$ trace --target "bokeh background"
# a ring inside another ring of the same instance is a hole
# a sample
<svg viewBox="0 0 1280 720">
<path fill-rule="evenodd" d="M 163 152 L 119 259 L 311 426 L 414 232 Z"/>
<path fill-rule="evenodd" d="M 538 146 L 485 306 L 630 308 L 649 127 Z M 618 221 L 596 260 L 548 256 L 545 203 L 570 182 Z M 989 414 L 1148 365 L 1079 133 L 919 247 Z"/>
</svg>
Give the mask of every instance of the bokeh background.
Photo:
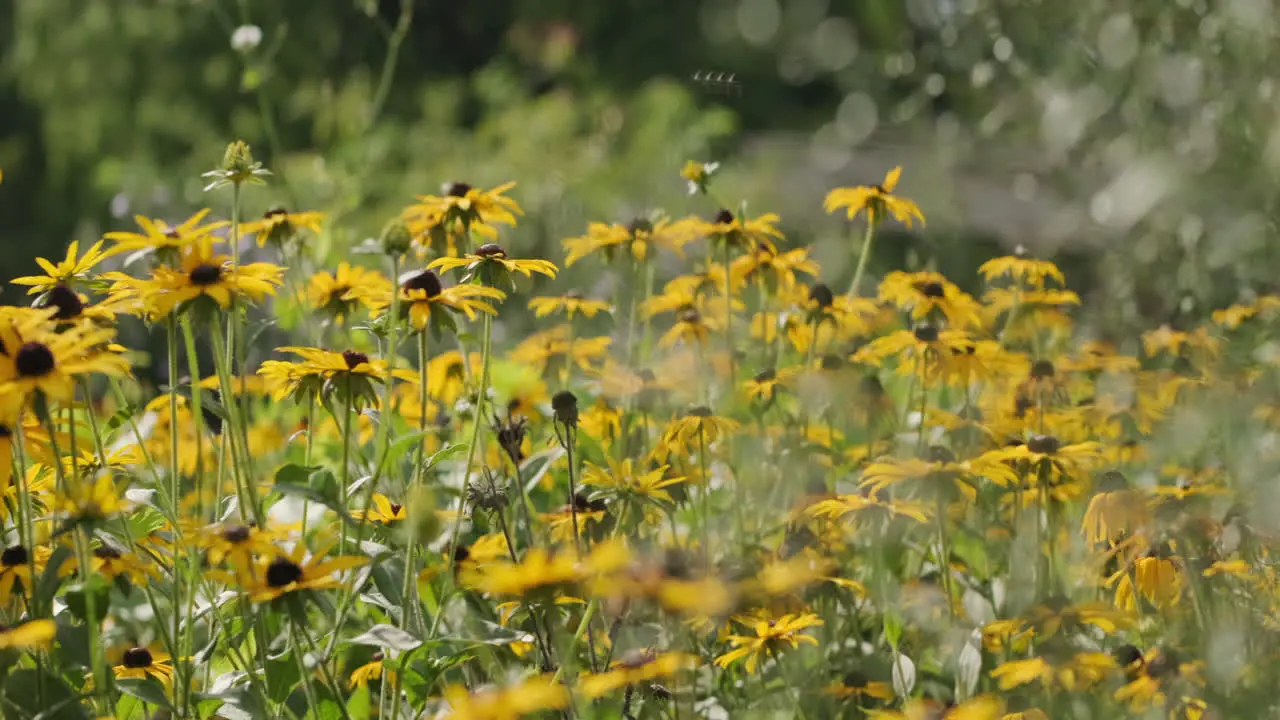
<svg viewBox="0 0 1280 720">
<path fill-rule="evenodd" d="M 559 257 L 558 240 L 583 232 L 587 220 L 624 221 L 652 209 L 709 214 L 705 199 L 688 197 L 677 172 L 685 159 L 722 161 L 721 195 L 747 200 L 750 212 L 778 211 L 792 244 L 813 244 L 831 280 L 848 276 L 853 244 L 846 222 L 822 213 L 821 198 L 831 186 L 877 181 L 895 163 L 906 167 L 902 190 L 926 209 L 928 229 L 882 233 L 869 270 L 935 267 L 971 288 L 980 261 L 1018 246 L 1060 261 L 1085 299 L 1088 332 L 1123 342 L 1134 327 L 1186 323 L 1245 295 L 1280 290 L 1275 233 L 1276 177 L 1280 170 L 1280 87 L 1276 86 L 1278 6 L 1268 0 L 712 0 L 128 0 L 2 0 L 0 9 L 0 276 L 30 272 L 33 257 L 132 223 L 133 213 L 178 220 L 209 204 L 225 212 L 226 199 L 203 194 L 199 173 L 215 167 L 229 138 L 245 138 L 277 177 L 248 198 L 253 212 L 274 204 L 329 213 L 332 228 L 311 251 L 330 259 L 377 230 L 415 195 L 455 179 L 489 187 L 512 179 L 528 217 L 505 241 L 513 255 Z M 708 73 L 733 83 L 701 82 Z"/>
</svg>

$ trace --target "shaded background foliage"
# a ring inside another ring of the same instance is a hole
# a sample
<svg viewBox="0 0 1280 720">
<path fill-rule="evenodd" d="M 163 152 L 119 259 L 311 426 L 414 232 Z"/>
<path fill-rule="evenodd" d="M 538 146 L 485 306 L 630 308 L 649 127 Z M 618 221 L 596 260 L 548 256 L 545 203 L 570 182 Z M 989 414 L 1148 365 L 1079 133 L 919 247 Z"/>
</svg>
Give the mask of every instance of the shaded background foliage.
<svg viewBox="0 0 1280 720">
<path fill-rule="evenodd" d="M 1094 332 L 1123 340 L 1133 323 L 1181 322 L 1253 291 L 1276 290 L 1272 184 L 1280 166 L 1275 67 L 1277 10 L 1268 0 L 1088 0 L 1068 4 L 1034 0 L 673 0 L 428 2 L 424 0 L 13 0 L 0 4 L 0 207 L 4 276 L 27 272 L 34 254 L 57 253 L 66 241 L 129 225 L 134 212 L 173 219 L 222 200 L 203 195 L 198 174 L 216 164 L 227 139 L 243 136 L 278 177 L 270 190 L 252 195 L 256 211 L 275 203 L 330 213 L 333 230 L 316 244 L 316 257 L 332 256 L 376 230 L 414 195 L 456 178 L 487 186 L 514 179 L 529 218 L 507 241 L 515 255 L 555 254 L 558 239 L 582 232 L 588 219 L 624 221 L 655 207 L 677 214 L 707 208 L 686 197 L 675 172 L 687 158 L 725 160 L 724 196 L 747 198 L 752 212 L 778 210 L 794 242 L 815 244 L 829 274 L 849 274 L 849 228 L 820 212 L 821 195 L 832 185 L 874 181 L 895 163 L 907 166 L 903 187 L 930 214 L 928 231 L 884 236 L 872 268 L 934 266 L 964 282 L 990 253 L 1021 244 L 1062 261 L 1095 310 Z M 726 89 L 690 81 L 697 70 L 733 73 L 739 84 Z"/>
</svg>

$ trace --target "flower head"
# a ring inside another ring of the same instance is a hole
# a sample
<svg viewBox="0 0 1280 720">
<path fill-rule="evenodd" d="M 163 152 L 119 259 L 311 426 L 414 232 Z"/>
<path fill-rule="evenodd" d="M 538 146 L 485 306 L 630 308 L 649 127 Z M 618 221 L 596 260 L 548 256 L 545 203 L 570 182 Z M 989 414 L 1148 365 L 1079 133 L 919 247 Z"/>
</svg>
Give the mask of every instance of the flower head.
<svg viewBox="0 0 1280 720">
<path fill-rule="evenodd" d="M 845 209 L 849 219 L 853 219 L 859 212 L 865 211 L 869 222 L 874 225 L 882 221 L 884 215 L 889 214 L 910 228 L 914 218 L 924 225 L 925 219 L 919 207 L 913 201 L 893 194 L 901 175 L 901 167 L 894 167 L 885 177 L 882 183 L 875 185 L 833 189 L 825 198 L 824 209 L 829 213 L 839 209 Z"/>
</svg>

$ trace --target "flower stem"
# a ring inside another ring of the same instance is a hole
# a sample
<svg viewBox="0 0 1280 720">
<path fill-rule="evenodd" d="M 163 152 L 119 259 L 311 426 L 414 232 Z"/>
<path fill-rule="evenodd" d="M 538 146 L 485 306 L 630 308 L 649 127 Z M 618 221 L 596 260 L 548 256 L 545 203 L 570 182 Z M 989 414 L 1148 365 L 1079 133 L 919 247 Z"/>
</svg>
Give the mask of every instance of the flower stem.
<svg viewBox="0 0 1280 720">
<path fill-rule="evenodd" d="M 452 573 L 456 555 L 456 549 L 466 505 L 466 496 L 470 486 L 472 471 L 477 455 L 484 415 L 484 405 L 487 397 L 490 367 L 492 320 L 490 315 L 484 314 L 482 320 L 482 366 L 480 383 L 473 415 L 474 424 L 466 462 L 456 518 L 447 549 L 449 554 L 447 569 Z M 464 364 L 468 361 L 464 355 Z"/>
<path fill-rule="evenodd" d="M 868 221 L 866 226 L 858 261 L 855 271 L 848 293 L 849 298 L 858 298 L 859 286 L 871 251 L 876 225 L 873 221 Z"/>
</svg>

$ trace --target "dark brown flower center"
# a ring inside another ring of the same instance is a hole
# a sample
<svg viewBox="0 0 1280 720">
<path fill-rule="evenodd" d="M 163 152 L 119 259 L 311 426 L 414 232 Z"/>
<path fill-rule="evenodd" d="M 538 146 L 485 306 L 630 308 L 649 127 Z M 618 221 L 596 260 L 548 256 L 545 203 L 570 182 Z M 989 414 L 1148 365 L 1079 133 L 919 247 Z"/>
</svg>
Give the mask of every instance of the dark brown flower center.
<svg viewBox="0 0 1280 720">
<path fill-rule="evenodd" d="M 469 184 L 460 182 L 453 182 L 449 184 L 447 191 L 448 196 L 461 198 L 466 196 L 473 188 Z"/>
<path fill-rule="evenodd" d="M 348 369 L 353 370 L 362 364 L 369 363 L 369 358 L 367 354 L 354 350 L 349 349 L 342 352 L 342 356 Z"/>
<path fill-rule="evenodd" d="M 926 297 L 930 298 L 939 299 L 945 297 L 944 287 L 940 282 L 933 281 L 918 283 L 914 286 L 916 290 Z"/>
<path fill-rule="evenodd" d="M 84 305 L 75 291 L 64 284 L 60 283 L 50 290 L 44 301 L 44 307 L 56 307 L 55 318 L 61 320 L 69 320 L 80 316 L 84 309 Z"/>
<path fill-rule="evenodd" d="M 98 559 L 120 559 L 122 556 L 121 552 L 114 547 L 104 544 L 94 548 L 93 553 Z"/>
<path fill-rule="evenodd" d="M 220 266 L 213 264 L 206 263 L 197 266 L 189 272 L 189 279 L 193 285 L 204 287 L 217 284 L 221 278 L 222 270 Z"/>
<path fill-rule="evenodd" d="M 699 322 L 701 318 L 699 311 L 695 308 L 691 307 L 686 307 L 678 312 L 678 321 L 686 323 L 695 324 Z"/>
<path fill-rule="evenodd" d="M 827 308 L 831 307 L 834 301 L 834 294 L 830 287 L 820 283 L 813 286 L 810 290 L 809 299 L 817 304 L 821 308 Z"/>
<path fill-rule="evenodd" d="M 706 406 L 696 406 L 691 408 L 686 412 L 686 416 L 705 418 L 712 416 L 712 411 Z"/>
<path fill-rule="evenodd" d="M 427 298 L 434 298 L 440 295 L 443 289 L 439 278 L 434 271 L 428 270 L 423 270 L 404 281 L 401 288 L 408 291 L 425 291 Z"/>
<path fill-rule="evenodd" d="M 923 325 L 914 329 L 914 336 L 920 342 L 925 343 L 929 343 L 937 341 L 939 337 L 939 331 L 936 326 L 928 325 Z"/>
<path fill-rule="evenodd" d="M 734 222 L 735 218 L 734 214 L 728 209 L 722 209 L 715 215 L 715 224 L 731 224 Z"/>
<path fill-rule="evenodd" d="M 1038 435 L 1028 440 L 1027 445 L 1028 449 L 1036 453 L 1050 455 L 1056 454 L 1061 446 L 1061 442 L 1055 437 L 1047 435 Z"/>
<path fill-rule="evenodd" d="M 287 557 L 277 557 L 268 566 L 266 570 L 266 581 L 269 586 L 275 588 L 282 588 L 303 579 L 303 569 Z"/>
<path fill-rule="evenodd" d="M 220 533 L 220 537 L 225 541 L 234 544 L 239 544 L 248 540 L 251 535 L 251 531 L 249 527 L 242 525 L 230 525 L 224 527 Z"/>
<path fill-rule="evenodd" d="M 40 342 L 27 342 L 18 349 L 15 358 L 15 365 L 19 376 L 27 378 L 35 378 L 42 377 L 52 372 L 56 365 L 55 358 L 49 347 Z"/>
<path fill-rule="evenodd" d="M 477 248 L 474 254 L 478 257 L 502 257 L 506 255 L 505 251 L 498 243 L 487 243 Z"/>
<path fill-rule="evenodd" d="M 1034 379 L 1043 379 L 1055 377 L 1055 368 L 1051 361 L 1042 359 L 1034 362 L 1029 375 Z"/>
<path fill-rule="evenodd" d="M 270 209 L 264 213 L 263 218 L 267 220 L 282 217 L 287 217 L 288 212 L 284 207 L 277 206 Z"/>
<path fill-rule="evenodd" d="M 0 555 L 0 565 L 7 567 L 16 567 L 26 565 L 29 561 L 29 554 L 26 548 L 20 544 L 6 548 Z"/>
<path fill-rule="evenodd" d="M 931 445 L 927 451 L 927 457 L 930 462 L 943 463 L 955 462 L 956 458 L 953 452 L 948 448 L 937 445 Z"/>
<path fill-rule="evenodd" d="M 776 372 L 770 368 L 761 371 L 754 376 L 755 382 L 760 383 L 768 382 L 776 379 Z"/>
<path fill-rule="evenodd" d="M 393 516 L 399 515 L 403 507 L 400 503 L 390 503 L 390 508 Z"/>
<path fill-rule="evenodd" d="M 0 439 L 10 439 L 13 435 L 13 431 L 10 427 L 6 425 L 0 424 Z"/>
<path fill-rule="evenodd" d="M 153 663 L 153 657 L 148 649 L 140 647 L 134 647 L 125 651 L 123 656 L 122 663 L 126 668 L 139 669 L 150 667 Z"/>
<path fill-rule="evenodd" d="M 844 367 L 845 361 L 842 356 L 828 353 L 823 355 L 820 360 L 821 370 L 832 371 L 838 370 Z"/>
<path fill-rule="evenodd" d="M 650 233 L 653 229 L 653 225 L 650 220 L 643 218 L 636 218 L 629 224 L 628 228 L 632 235 L 636 235 L 642 233 Z"/>
</svg>

